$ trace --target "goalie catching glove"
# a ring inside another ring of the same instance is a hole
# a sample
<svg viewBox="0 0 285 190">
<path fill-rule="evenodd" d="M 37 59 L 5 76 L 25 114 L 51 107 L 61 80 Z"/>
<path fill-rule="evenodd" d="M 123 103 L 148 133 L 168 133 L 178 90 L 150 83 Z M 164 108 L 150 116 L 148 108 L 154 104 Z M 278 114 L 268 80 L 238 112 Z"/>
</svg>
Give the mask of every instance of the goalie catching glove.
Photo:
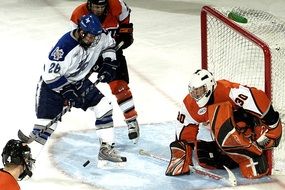
<svg viewBox="0 0 285 190">
<path fill-rule="evenodd" d="M 255 129 L 255 135 L 258 137 L 256 141 L 258 145 L 264 149 L 270 149 L 274 147 L 277 147 L 279 144 L 281 137 L 282 126 L 280 120 L 276 123 L 277 124 L 267 126 L 265 125 L 256 126 Z"/>
<path fill-rule="evenodd" d="M 236 124 L 236 130 L 244 134 L 246 137 L 251 138 L 263 149 L 270 149 L 279 145 L 280 140 L 282 132 L 282 125 L 279 117 L 279 113 L 273 109 L 272 105 L 271 105 L 268 111 L 262 119 L 256 117 L 246 112 L 244 109 L 240 108 L 234 112 L 234 117 Z"/>
<path fill-rule="evenodd" d="M 107 57 L 108 58 L 105 58 L 101 67 L 98 72 L 98 78 L 100 78 L 102 79 L 101 82 L 106 83 L 108 83 L 114 79 L 116 75 L 116 71 L 119 65 L 119 62 L 115 60 L 112 61 L 111 58 Z"/>
<path fill-rule="evenodd" d="M 120 25 L 117 32 L 116 41 L 119 43 L 123 41 L 124 43 L 124 45 L 120 48 L 124 49 L 128 48 L 133 42 L 134 41 L 133 36 L 133 24 L 131 23 L 127 23 L 129 24 L 120 24 Z"/>
<path fill-rule="evenodd" d="M 175 141 L 170 144 L 171 158 L 170 162 L 166 170 L 165 175 L 170 176 L 175 176 L 187 174 L 189 175 L 190 173 L 190 169 L 189 165 L 193 165 L 192 160 L 192 153 L 193 147 L 189 146 L 191 145 L 185 141 L 181 141 L 177 140 L 178 141 Z"/>
</svg>

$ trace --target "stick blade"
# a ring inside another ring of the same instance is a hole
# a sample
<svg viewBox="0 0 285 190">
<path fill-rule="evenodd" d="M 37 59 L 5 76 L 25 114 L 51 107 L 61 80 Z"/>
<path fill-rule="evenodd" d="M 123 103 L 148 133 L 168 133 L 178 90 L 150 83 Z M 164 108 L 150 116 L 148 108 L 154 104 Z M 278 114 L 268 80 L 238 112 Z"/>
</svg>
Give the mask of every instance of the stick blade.
<svg viewBox="0 0 285 190">
<path fill-rule="evenodd" d="M 18 130 L 18 138 L 23 142 L 29 144 L 34 141 L 33 140 L 33 139 L 27 136 L 20 130 Z"/>
<path fill-rule="evenodd" d="M 236 177 L 232 171 L 230 169 L 225 166 L 223 166 L 226 170 L 228 174 L 228 180 L 231 186 L 237 186 L 237 181 Z"/>
</svg>

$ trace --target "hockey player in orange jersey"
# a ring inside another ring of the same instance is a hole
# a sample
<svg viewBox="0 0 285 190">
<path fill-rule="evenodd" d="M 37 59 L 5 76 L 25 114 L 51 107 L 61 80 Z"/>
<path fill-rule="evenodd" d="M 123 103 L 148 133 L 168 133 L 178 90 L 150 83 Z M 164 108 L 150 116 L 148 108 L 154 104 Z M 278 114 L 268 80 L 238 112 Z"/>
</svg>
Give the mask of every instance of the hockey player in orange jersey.
<svg viewBox="0 0 285 190">
<path fill-rule="evenodd" d="M 250 87 L 224 80 L 215 81 L 214 77 L 209 71 L 201 69 L 196 71 L 192 76 L 189 83 L 189 92 L 184 99 L 182 106 L 177 118 L 180 124 L 177 127 L 176 140 L 170 144 L 171 159 L 166 170 L 166 175 L 173 176 L 189 174 L 190 170 L 189 165 L 193 165 L 192 154 L 195 149 L 198 159 L 198 164 L 203 167 L 210 169 L 221 168 L 225 165 L 230 168 L 234 168 L 239 166 L 241 174 L 246 178 L 259 178 L 269 173 L 268 161 L 265 152 L 278 146 L 282 132 L 282 127 L 279 114 L 273 107 L 269 99 L 264 92 L 254 87 Z M 213 141 L 198 140 L 197 135 L 200 127 L 205 127 L 205 123 L 209 125 Z"/>
<path fill-rule="evenodd" d="M 17 181 L 17 180 L 21 180 L 27 176 L 31 177 L 32 175 L 32 166 L 35 161 L 32 157 L 30 149 L 28 145 L 24 145 L 21 141 L 12 139 L 7 142 L 7 143 L 3 149 L 3 151 L 1 155 L 2 156 L 2 160 L 4 167 L 3 169 L 0 169 L 0 189 L 3 190 L 20 190 L 20 187 Z"/>
<path fill-rule="evenodd" d="M 124 114 L 125 120 L 128 126 L 128 133 L 129 139 L 133 140 L 134 144 L 138 141 L 139 135 L 139 126 L 137 120 L 137 113 L 135 109 L 132 93 L 129 87 L 129 77 L 127 64 L 125 56 L 123 54 L 123 50 L 129 47 L 133 42 L 133 25 L 130 21 L 130 14 L 131 10 L 129 8 L 123 0 L 87 0 L 87 3 L 84 3 L 75 8 L 72 14 L 70 19 L 72 24 L 74 28 L 77 28 L 78 21 L 80 17 L 87 14 L 91 12 L 98 16 L 103 28 L 109 32 L 111 32 L 117 43 L 118 44 L 123 41 L 124 43 L 120 49 L 116 53 L 117 59 L 120 64 L 119 68 L 117 70 L 116 76 L 109 84 L 113 95 L 115 95 L 117 99 L 118 104 Z M 102 59 L 97 62 L 102 62 Z M 95 73 L 98 69 L 95 69 Z"/>
</svg>

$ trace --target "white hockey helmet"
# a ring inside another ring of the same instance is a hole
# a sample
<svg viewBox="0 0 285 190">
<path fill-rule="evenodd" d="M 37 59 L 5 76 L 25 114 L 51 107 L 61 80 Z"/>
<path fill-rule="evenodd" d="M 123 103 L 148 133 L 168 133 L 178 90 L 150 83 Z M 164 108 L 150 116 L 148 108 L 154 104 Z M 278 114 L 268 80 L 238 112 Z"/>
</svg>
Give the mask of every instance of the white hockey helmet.
<svg viewBox="0 0 285 190">
<path fill-rule="evenodd" d="M 199 107 L 204 107 L 208 102 L 212 94 L 216 87 L 216 82 L 211 72 L 208 71 L 204 69 L 200 69 L 196 71 L 195 71 L 191 77 L 190 80 L 188 87 L 190 96 L 195 99 L 195 100 Z"/>
</svg>

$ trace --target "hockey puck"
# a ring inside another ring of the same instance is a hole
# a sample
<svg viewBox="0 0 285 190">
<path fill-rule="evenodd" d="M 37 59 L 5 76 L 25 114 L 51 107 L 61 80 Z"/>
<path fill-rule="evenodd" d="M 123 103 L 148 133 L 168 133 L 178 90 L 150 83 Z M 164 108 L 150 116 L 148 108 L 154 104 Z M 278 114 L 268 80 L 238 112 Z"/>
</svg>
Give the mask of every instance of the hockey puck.
<svg viewBox="0 0 285 190">
<path fill-rule="evenodd" d="M 90 162 L 88 159 L 83 165 L 83 167 L 86 167 Z"/>
<path fill-rule="evenodd" d="M 240 23 L 244 23 L 244 24 L 248 22 L 247 18 L 244 17 L 235 12 L 231 11 L 228 15 L 228 19 L 229 17 L 230 19 L 235 21 L 236 22 Z"/>
</svg>

